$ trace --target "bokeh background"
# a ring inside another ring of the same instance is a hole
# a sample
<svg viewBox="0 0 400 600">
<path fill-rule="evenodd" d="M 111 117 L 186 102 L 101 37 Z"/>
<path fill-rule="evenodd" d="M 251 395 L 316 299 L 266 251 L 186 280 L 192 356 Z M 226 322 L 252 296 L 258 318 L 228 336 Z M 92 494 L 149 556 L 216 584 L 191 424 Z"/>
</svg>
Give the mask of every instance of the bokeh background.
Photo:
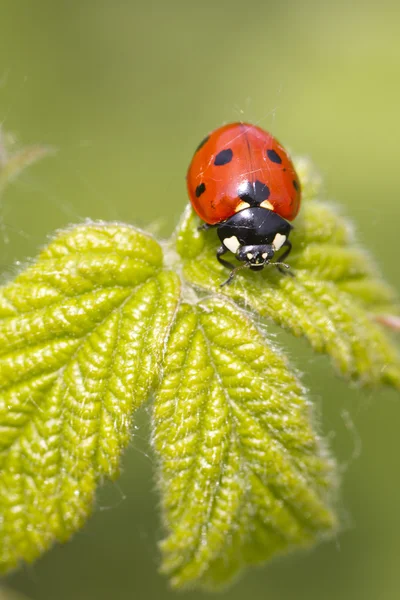
<svg viewBox="0 0 400 600">
<path fill-rule="evenodd" d="M 261 0 L 146 0 L 2 0 L 0 27 L 0 122 L 24 144 L 40 142 L 54 147 L 57 153 L 29 170 L 8 191 L 0 206 L 0 265 L 10 274 L 14 263 L 34 254 L 54 229 L 89 218 L 126 221 L 159 229 L 163 235 L 170 233 L 186 201 L 184 175 L 193 150 L 207 132 L 225 122 L 244 119 L 270 130 L 295 153 L 311 155 L 325 178 L 327 193 L 356 222 L 359 239 L 374 252 L 389 282 L 400 287 L 399 269 L 400 3 L 387 1 Z M 400 598 L 400 465 L 399 440 L 400 404 L 398 395 L 390 391 L 366 393 L 351 389 L 334 375 L 326 358 L 313 355 L 305 342 L 279 334 L 312 391 L 321 426 L 339 460 L 344 477 L 340 505 L 344 531 L 334 540 L 306 553 L 296 554 L 247 573 L 220 597 L 232 599 L 393 600 Z M 124 459 L 124 473 L 116 484 L 108 484 L 99 494 L 94 515 L 85 527 L 69 544 L 55 547 L 45 558 L 9 577 L 6 585 L 34 600 L 172 599 L 177 596 L 158 573 L 157 540 L 161 537 L 153 458 L 149 446 L 146 410 L 133 433 L 132 443 Z M 205 595 L 190 591 L 182 597 L 195 600 Z"/>
</svg>

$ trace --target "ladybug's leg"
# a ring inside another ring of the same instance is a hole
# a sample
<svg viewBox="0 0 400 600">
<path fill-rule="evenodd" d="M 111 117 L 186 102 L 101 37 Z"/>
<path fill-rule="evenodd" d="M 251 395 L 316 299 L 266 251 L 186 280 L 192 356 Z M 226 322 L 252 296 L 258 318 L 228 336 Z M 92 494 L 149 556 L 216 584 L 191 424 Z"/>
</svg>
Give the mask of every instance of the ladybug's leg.
<svg viewBox="0 0 400 600">
<path fill-rule="evenodd" d="M 290 241 L 288 239 L 284 242 L 283 246 L 287 247 L 285 251 L 281 256 L 279 259 L 279 262 L 284 262 L 284 261 L 289 255 L 292 249 L 292 245 Z M 290 276 L 294 277 L 294 275 L 291 271 L 287 270 L 284 270 L 281 265 L 277 265 L 277 269 L 282 273 L 292 275 Z"/>
<path fill-rule="evenodd" d="M 283 245 L 283 246 L 287 246 L 287 248 L 284 253 L 283 253 L 279 259 L 280 262 L 284 262 L 284 261 L 289 255 L 292 249 L 292 245 L 290 241 L 288 240 L 286 240 Z"/>
<path fill-rule="evenodd" d="M 235 267 L 233 264 L 220 257 L 229 250 L 222 244 L 218 249 L 216 254 L 219 262 L 224 266 L 231 269 L 228 279 L 219 286 L 221 287 L 230 284 L 234 277 L 237 271 L 249 266 L 249 263 L 244 264 Z"/>
<path fill-rule="evenodd" d="M 228 252 L 228 249 L 223 245 L 221 245 L 218 249 L 216 255 L 219 262 L 224 266 L 229 269 L 234 270 L 236 266 L 232 264 L 220 257 L 227 252 Z"/>
</svg>

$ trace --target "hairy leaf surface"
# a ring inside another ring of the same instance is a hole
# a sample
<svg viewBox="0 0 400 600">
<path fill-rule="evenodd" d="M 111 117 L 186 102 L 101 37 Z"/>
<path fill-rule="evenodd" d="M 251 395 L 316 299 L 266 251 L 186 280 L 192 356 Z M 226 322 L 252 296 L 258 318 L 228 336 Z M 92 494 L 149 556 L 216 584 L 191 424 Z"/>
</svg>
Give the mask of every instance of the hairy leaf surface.
<svg viewBox="0 0 400 600">
<path fill-rule="evenodd" d="M 367 254 L 354 244 L 349 226 L 329 205 L 314 201 L 305 203 L 292 235 L 293 251 L 288 260 L 292 275 L 279 273 L 272 265 L 259 272 L 241 271 L 230 285 L 220 287 L 229 272 L 215 259 L 215 251 L 219 244 L 215 230 L 201 232 L 197 230 L 199 221 L 189 208 L 177 232 L 177 248 L 185 263 L 183 272 L 187 281 L 199 290 L 222 293 L 246 308 L 271 319 L 297 336 L 305 336 L 316 351 L 329 354 L 337 369 L 345 376 L 368 386 L 387 384 L 400 389 L 400 358 L 396 348 L 390 339 L 372 317 L 372 313 L 397 314 L 397 299 L 392 289 L 381 281 L 376 267 Z"/>
<path fill-rule="evenodd" d="M 121 453 L 131 437 L 132 412 L 143 403 L 157 380 L 164 342 L 178 302 L 179 286 L 177 275 L 162 270 L 161 247 L 152 239 L 129 226 L 100 224 L 77 227 L 61 234 L 41 253 L 37 262 L 0 292 L 0 570 L 7 570 L 23 559 L 31 561 L 44 551 L 55 539 L 64 540 L 82 525 L 90 512 L 96 487 L 103 476 L 115 477 L 118 471 Z"/>
<path fill-rule="evenodd" d="M 160 483 L 167 537 L 162 543 L 163 570 L 171 576 L 173 585 L 180 586 L 196 582 L 213 587 L 226 582 L 243 566 L 260 562 L 274 555 L 299 546 L 306 546 L 335 529 L 335 518 L 330 509 L 330 498 L 334 484 L 333 465 L 311 424 L 310 406 L 305 398 L 303 389 L 280 354 L 270 346 L 244 313 L 224 298 L 216 297 L 202 301 L 196 307 L 182 306 L 168 343 L 163 378 L 154 406 L 154 444 L 160 458 Z"/>
</svg>

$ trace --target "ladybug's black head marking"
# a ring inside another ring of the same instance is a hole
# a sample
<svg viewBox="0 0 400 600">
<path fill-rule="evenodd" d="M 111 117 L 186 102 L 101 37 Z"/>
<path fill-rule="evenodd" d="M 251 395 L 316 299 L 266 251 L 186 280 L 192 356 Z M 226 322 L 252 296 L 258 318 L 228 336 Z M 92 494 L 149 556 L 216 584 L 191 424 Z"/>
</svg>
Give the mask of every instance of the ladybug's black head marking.
<svg viewBox="0 0 400 600">
<path fill-rule="evenodd" d="M 284 245 L 288 247 L 282 256 L 281 261 L 289 254 L 291 245 L 288 239 L 292 226 L 284 219 L 271 210 L 261 207 L 250 207 L 240 211 L 219 225 L 217 231 L 222 244 L 217 253 L 218 260 L 225 266 L 232 268 L 234 267 L 220 256 L 230 250 L 240 262 L 246 263 L 242 267 L 248 267 L 253 270 L 260 270 L 270 263 L 277 251 Z M 228 283 L 233 279 L 236 268 L 231 273 Z"/>
<path fill-rule="evenodd" d="M 242 246 L 260 246 L 271 245 L 277 250 L 283 245 L 293 227 L 287 221 L 273 211 L 262 207 L 257 206 L 243 209 L 222 223 L 218 227 L 218 234 L 222 243 L 226 240 L 234 237 L 237 241 L 237 247 Z M 236 249 L 232 250 L 227 244 L 228 249 L 236 253 Z"/>
<path fill-rule="evenodd" d="M 274 249 L 272 245 L 250 245 L 246 246 L 240 246 L 236 253 L 237 259 L 244 262 L 247 262 L 252 270 L 259 270 L 263 269 L 265 265 L 269 263 L 274 256 Z"/>
</svg>

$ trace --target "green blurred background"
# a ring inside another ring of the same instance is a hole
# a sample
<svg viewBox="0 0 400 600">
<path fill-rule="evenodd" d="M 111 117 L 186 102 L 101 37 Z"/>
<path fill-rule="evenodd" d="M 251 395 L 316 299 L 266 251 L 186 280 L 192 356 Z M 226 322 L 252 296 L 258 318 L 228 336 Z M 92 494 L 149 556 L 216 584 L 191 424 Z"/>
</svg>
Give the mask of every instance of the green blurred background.
<svg viewBox="0 0 400 600">
<path fill-rule="evenodd" d="M 225 122 L 243 119 L 270 129 L 294 153 L 310 155 L 325 177 L 327 192 L 356 223 L 359 239 L 375 253 L 388 280 L 399 287 L 398 248 L 399 201 L 400 3 L 350 2 L 246 0 L 179 1 L 67 0 L 2 0 L 0 27 L 0 121 L 24 143 L 45 143 L 57 149 L 57 153 L 29 170 L 7 192 L 0 209 L 0 263 L 10 274 L 14 262 L 33 255 L 54 229 L 86 218 L 129 221 L 143 226 L 156 225 L 163 235 L 170 233 L 186 201 L 184 175 L 193 150 L 207 132 Z M 399 396 L 393 392 L 362 393 L 336 378 L 325 358 L 313 355 L 305 342 L 279 334 L 312 391 L 321 426 L 340 462 L 344 483 L 339 507 L 344 531 L 335 540 L 307 553 L 296 554 L 247 573 L 222 596 L 230 599 L 393 600 L 400 598 L 400 516 Z M 99 495 L 94 514 L 85 529 L 66 545 L 57 547 L 36 564 L 10 576 L 6 584 L 36 600 L 164 599 L 178 597 L 158 574 L 157 540 L 161 537 L 152 453 L 148 444 L 147 411 L 143 412 L 125 457 L 123 475 L 116 484 L 107 484 Z M 185 599 L 202 598 L 201 592 L 187 592 Z"/>
</svg>

